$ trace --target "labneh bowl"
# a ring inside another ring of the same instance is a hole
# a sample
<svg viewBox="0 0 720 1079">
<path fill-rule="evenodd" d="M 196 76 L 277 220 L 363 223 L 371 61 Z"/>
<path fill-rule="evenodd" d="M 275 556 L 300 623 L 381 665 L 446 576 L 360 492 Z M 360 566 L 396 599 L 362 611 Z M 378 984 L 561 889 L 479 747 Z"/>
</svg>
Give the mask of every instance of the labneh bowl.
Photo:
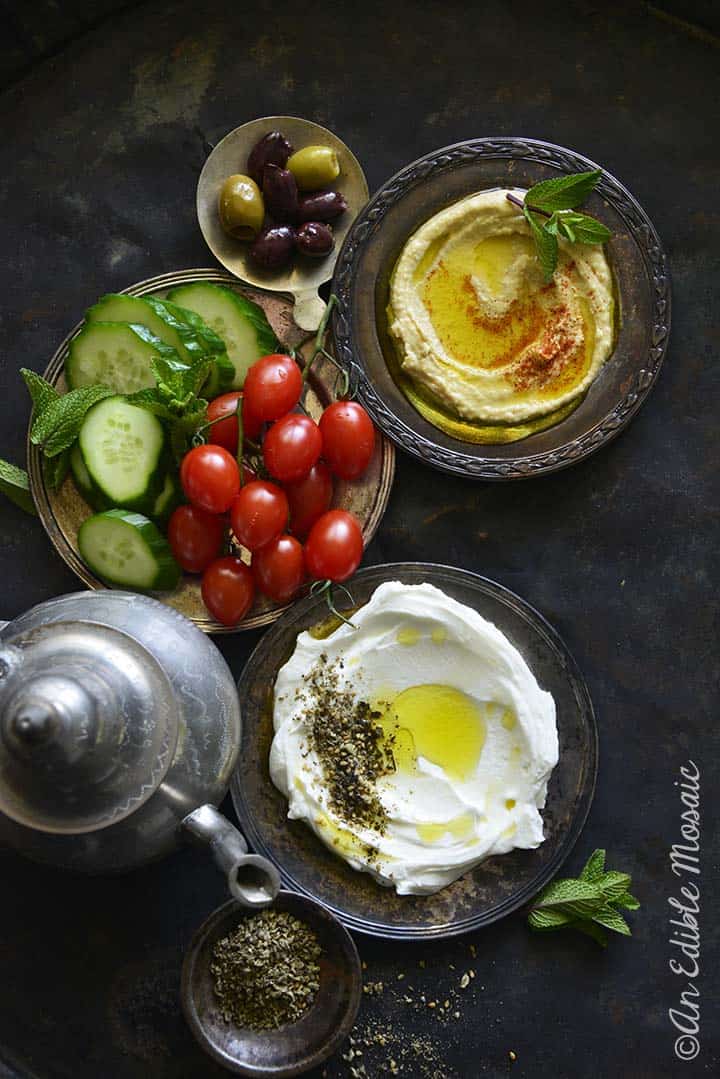
<svg viewBox="0 0 720 1079">
<path fill-rule="evenodd" d="M 559 760 L 550 777 L 546 804 L 542 812 L 545 840 L 537 849 L 516 850 L 489 858 L 450 885 L 431 895 L 402 895 L 377 883 L 369 874 L 358 872 L 323 844 L 303 821 L 287 819 L 288 802 L 270 780 L 268 760 L 273 734 L 273 690 L 278 672 L 292 653 L 299 633 L 327 621 L 328 613 L 324 598 L 314 595 L 296 603 L 266 632 L 248 661 L 238 685 L 243 722 L 239 762 L 230 784 L 235 810 L 252 849 L 268 857 L 279 869 L 284 887 L 322 902 L 351 930 L 381 937 L 410 940 L 433 939 L 461 934 L 489 924 L 522 907 L 555 875 L 581 832 L 593 797 L 597 764 L 597 734 L 592 704 L 584 680 L 559 636 L 537 611 L 505 587 L 463 569 L 423 563 L 396 563 L 365 568 L 347 583 L 353 601 L 336 596 L 340 609 L 351 610 L 366 603 L 380 584 L 392 580 L 410 585 L 428 582 L 496 625 L 522 655 L 542 688 L 552 693 L 557 711 Z"/>
<path fill-rule="evenodd" d="M 477 444 L 454 438 L 423 417 L 409 401 L 391 372 L 397 365 L 394 345 L 389 336 L 386 313 L 392 272 L 408 239 L 425 221 L 471 194 L 493 189 L 527 189 L 543 179 L 600 168 L 585 156 L 552 144 L 522 138 L 485 138 L 450 145 L 414 161 L 388 180 L 359 214 L 345 240 L 337 262 L 332 288 L 339 300 L 332 326 L 338 358 L 354 377 L 360 399 L 382 431 L 400 447 L 434 468 L 478 479 L 508 480 L 557 471 L 585 458 L 613 439 L 631 420 L 645 400 L 659 372 L 668 342 L 670 323 L 670 288 L 666 258 L 656 231 L 640 205 L 620 182 L 603 170 L 596 189 L 581 209 L 606 225 L 613 235 L 605 248 L 615 283 L 619 316 L 615 349 L 577 407 L 562 420 L 519 441 Z"/>
</svg>

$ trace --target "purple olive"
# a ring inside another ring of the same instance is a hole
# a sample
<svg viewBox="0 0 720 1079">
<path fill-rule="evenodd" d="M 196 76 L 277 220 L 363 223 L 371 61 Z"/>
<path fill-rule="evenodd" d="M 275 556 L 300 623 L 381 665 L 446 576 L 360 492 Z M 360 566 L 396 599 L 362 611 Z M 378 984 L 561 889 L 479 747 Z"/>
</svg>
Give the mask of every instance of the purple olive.
<svg viewBox="0 0 720 1079">
<path fill-rule="evenodd" d="M 265 206 L 270 215 L 278 222 L 296 222 L 298 213 L 298 190 L 295 178 L 290 171 L 270 163 L 265 166 L 263 181 L 263 193 Z"/>
<path fill-rule="evenodd" d="M 328 225 L 317 221 L 311 221 L 301 225 L 296 234 L 296 247 L 301 253 L 313 257 L 323 257 L 331 251 L 334 243 L 332 230 Z"/>
<path fill-rule="evenodd" d="M 339 191 L 322 191 L 300 197 L 298 210 L 300 221 L 313 221 L 326 222 L 334 220 L 347 210 L 348 206 L 346 199 Z"/>
<path fill-rule="evenodd" d="M 271 164 L 284 168 L 288 159 L 293 152 L 293 147 L 279 131 L 272 131 L 267 134 L 254 146 L 248 158 L 247 167 L 248 174 L 255 180 L 259 187 L 263 187 L 263 174 L 266 165 Z"/>
<path fill-rule="evenodd" d="M 285 266 L 290 260 L 293 254 L 296 240 L 296 234 L 295 229 L 288 225 L 273 225 L 262 230 L 258 235 L 249 250 L 249 254 L 256 265 L 265 270 L 276 271 Z"/>
</svg>

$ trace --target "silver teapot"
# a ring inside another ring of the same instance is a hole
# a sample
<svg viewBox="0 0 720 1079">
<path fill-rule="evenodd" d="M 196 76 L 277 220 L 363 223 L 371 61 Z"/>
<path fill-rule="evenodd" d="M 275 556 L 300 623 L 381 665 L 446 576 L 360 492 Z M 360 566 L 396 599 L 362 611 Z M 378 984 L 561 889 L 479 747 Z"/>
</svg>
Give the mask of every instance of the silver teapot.
<svg viewBox="0 0 720 1079">
<path fill-rule="evenodd" d="M 241 718 L 236 687 L 226 662 L 211 641 L 180 613 L 146 596 L 111 590 L 69 594 L 38 605 L 10 623 L 0 623 L 0 841 L 37 860 L 84 872 L 107 873 L 130 869 L 170 853 L 186 835 L 209 845 L 234 897 L 249 906 L 265 906 L 276 896 L 280 883 L 277 871 L 266 859 L 249 853 L 242 835 L 214 808 L 226 792 L 239 753 Z"/>
</svg>

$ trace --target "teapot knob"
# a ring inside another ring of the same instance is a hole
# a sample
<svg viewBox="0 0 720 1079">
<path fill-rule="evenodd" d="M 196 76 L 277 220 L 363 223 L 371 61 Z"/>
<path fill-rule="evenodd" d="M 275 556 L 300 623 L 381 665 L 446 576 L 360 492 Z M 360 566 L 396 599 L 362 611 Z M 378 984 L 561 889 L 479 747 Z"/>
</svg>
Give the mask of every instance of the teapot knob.
<svg viewBox="0 0 720 1079">
<path fill-rule="evenodd" d="M 22 711 L 14 716 L 11 725 L 12 730 L 17 739 L 28 744 L 35 744 L 45 741 L 52 734 L 54 714 L 51 709 L 30 701 Z"/>
<path fill-rule="evenodd" d="M 42 750 L 42 764 L 44 768 L 64 767 L 77 761 L 94 745 L 97 725 L 96 707 L 92 697 L 77 679 L 59 675 L 36 675 L 25 682 L 9 700 L 2 719 L 3 734 L 9 749 L 17 756 L 35 755 Z M 46 752 L 52 747 L 51 756 Z"/>
</svg>

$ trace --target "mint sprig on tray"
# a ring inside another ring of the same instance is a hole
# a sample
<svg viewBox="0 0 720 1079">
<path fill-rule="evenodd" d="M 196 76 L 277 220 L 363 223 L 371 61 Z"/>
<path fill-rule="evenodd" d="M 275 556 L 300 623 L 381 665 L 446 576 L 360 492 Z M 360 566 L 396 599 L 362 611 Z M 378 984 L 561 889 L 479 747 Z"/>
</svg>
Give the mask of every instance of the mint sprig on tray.
<svg viewBox="0 0 720 1079">
<path fill-rule="evenodd" d="M 527 922 L 532 930 L 543 932 L 572 928 L 590 936 L 604 948 L 607 944 L 606 929 L 628 936 L 632 931 L 618 908 L 633 910 L 640 908 L 640 902 L 629 892 L 631 876 L 617 871 L 605 871 L 606 851 L 598 848 L 590 857 L 579 877 L 556 880 L 546 887 L 535 900 Z"/>
<path fill-rule="evenodd" d="M 599 181 L 602 171 L 598 169 L 542 181 L 528 190 L 523 200 L 510 193 L 506 195 L 507 200 L 520 208 L 531 230 L 546 283 L 550 282 L 557 266 L 559 250 L 558 236 L 572 243 L 599 244 L 605 243 L 611 236 L 610 230 L 595 218 L 575 211 L 587 200 Z"/>
<path fill-rule="evenodd" d="M 30 490 L 28 474 L 25 470 L 7 461 L 0 459 L 0 492 L 6 496 L 21 509 L 30 514 L 37 514 Z"/>
<path fill-rule="evenodd" d="M 69 469 L 70 451 L 77 438 L 86 414 L 91 407 L 114 392 L 107 386 L 97 385 L 73 390 L 63 395 L 41 376 L 29 369 L 20 369 L 33 403 L 33 419 L 29 440 L 43 451 L 45 479 L 51 489 L 59 488 Z M 21 508 L 31 513 L 36 513 L 30 492 L 27 471 L 0 459 L 0 490 Z"/>
<path fill-rule="evenodd" d="M 105 398 L 113 395 L 113 390 L 103 384 L 76 389 L 62 395 L 41 376 L 29 369 L 20 369 L 33 402 L 33 420 L 30 432 L 30 441 L 43 451 L 45 479 L 51 489 L 57 489 L 65 479 L 69 466 L 70 451 L 77 438 L 86 414 L 92 406 Z"/>
<path fill-rule="evenodd" d="M 206 415 L 208 402 L 199 395 L 213 365 L 210 357 L 188 361 L 172 361 L 160 356 L 151 361 L 151 370 L 156 382 L 155 387 L 143 389 L 126 396 L 128 403 L 146 409 L 165 422 L 169 431 L 171 446 L 178 463 L 188 448 L 189 439 L 203 423 Z"/>
</svg>

